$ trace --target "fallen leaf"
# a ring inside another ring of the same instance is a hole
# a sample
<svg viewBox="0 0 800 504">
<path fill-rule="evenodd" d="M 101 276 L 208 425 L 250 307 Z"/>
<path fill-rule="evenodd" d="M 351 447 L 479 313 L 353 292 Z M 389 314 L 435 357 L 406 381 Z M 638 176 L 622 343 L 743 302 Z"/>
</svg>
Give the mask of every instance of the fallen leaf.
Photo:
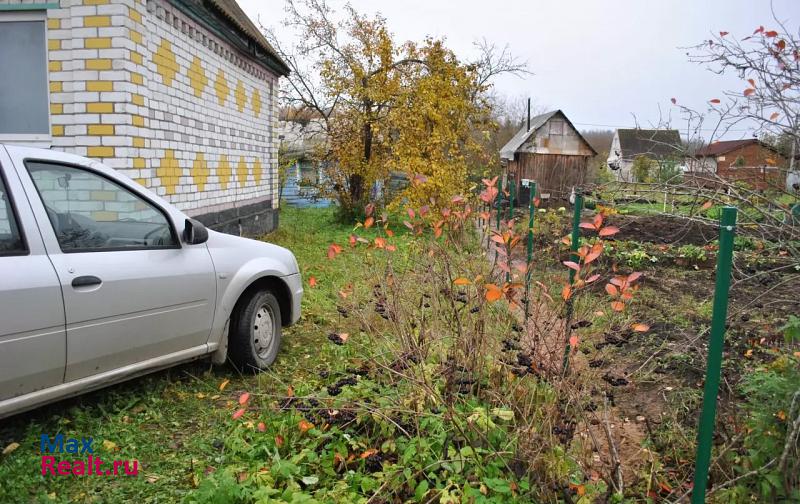
<svg viewBox="0 0 800 504">
<path fill-rule="evenodd" d="M 301 420 L 298 424 L 298 427 L 301 432 L 304 433 L 313 428 L 315 428 L 313 424 L 305 420 Z"/>
<path fill-rule="evenodd" d="M 563 288 L 561 293 L 562 297 L 565 301 L 569 299 L 570 298 L 572 294 L 572 290 L 570 285 L 569 284 L 565 284 Z"/>
<path fill-rule="evenodd" d="M 457 278 L 452 282 L 456 285 L 461 286 L 470 285 L 471 283 L 469 279 L 462 277 L 458 277 L 460 278 Z"/>
<path fill-rule="evenodd" d="M 233 413 L 232 418 L 234 420 L 241 418 L 245 413 L 246 410 L 244 408 L 240 408 L 235 412 Z"/>
<path fill-rule="evenodd" d="M 114 451 L 117 447 L 116 443 L 112 441 L 108 440 L 104 440 L 102 444 L 105 449 L 109 451 Z"/>
<path fill-rule="evenodd" d="M 368 217 L 364 222 L 364 227 L 367 228 L 371 227 L 372 226 L 374 222 L 374 218 L 372 217 Z"/>
<path fill-rule="evenodd" d="M 311 288 L 315 288 L 317 285 L 317 280 L 314 276 L 310 276 L 312 277 L 309 277 L 309 287 Z"/>
<path fill-rule="evenodd" d="M 753 353 L 753 349 L 748 349 L 744 354 L 745 357 L 751 357 Z"/>
<path fill-rule="evenodd" d="M 786 420 L 786 415 L 785 411 L 781 410 L 776 413 L 776 416 L 779 420 L 784 421 Z"/>
<path fill-rule="evenodd" d="M 292 386 L 290 384 L 287 388 L 287 397 L 294 397 L 294 391 Z"/>
<path fill-rule="evenodd" d="M 370 448 L 370 449 L 365 450 L 360 456 L 361 459 L 365 459 L 374 454 L 378 452 L 378 450 L 374 448 Z"/>
<path fill-rule="evenodd" d="M 331 260 L 335 258 L 337 254 L 341 253 L 342 249 L 338 244 L 332 243 L 329 247 L 327 253 L 327 257 Z"/>
<path fill-rule="evenodd" d="M 572 348 L 576 348 L 578 345 L 579 340 L 578 339 L 577 335 L 573 335 L 575 334 L 571 335 L 569 339 L 569 343 Z"/>
<path fill-rule="evenodd" d="M 266 430 L 266 426 L 264 422 L 259 422 L 257 426 L 258 431 L 261 432 L 265 432 Z"/>
<path fill-rule="evenodd" d="M 632 326 L 633 331 L 638 332 L 645 332 L 649 330 L 650 326 L 646 324 L 642 323 L 637 323 Z"/>
<path fill-rule="evenodd" d="M 230 382 L 230 380 L 228 379 L 226 379 L 222 381 L 218 387 L 219 392 L 220 391 L 223 391 L 227 386 Z"/>
<path fill-rule="evenodd" d="M 710 208 L 713 204 L 714 203 L 710 200 L 708 201 L 706 201 L 701 207 L 702 210 L 706 210 Z"/>
<path fill-rule="evenodd" d="M 12 442 L 3 449 L 2 453 L 3 455 L 7 455 L 19 448 L 20 444 L 16 442 Z"/>
<path fill-rule="evenodd" d="M 623 302 L 619 301 L 615 301 L 611 303 L 611 306 L 614 311 L 616 311 L 620 312 L 624 310 L 625 305 Z"/>
<path fill-rule="evenodd" d="M 284 439 L 282 436 L 278 435 L 276 436 L 275 437 L 275 443 L 278 448 L 282 447 L 284 443 Z"/>
<path fill-rule="evenodd" d="M 248 392 L 244 392 L 246 393 L 241 394 L 238 400 L 239 404 L 242 405 L 246 404 L 248 401 L 250 397 L 250 394 Z"/>
</svg>

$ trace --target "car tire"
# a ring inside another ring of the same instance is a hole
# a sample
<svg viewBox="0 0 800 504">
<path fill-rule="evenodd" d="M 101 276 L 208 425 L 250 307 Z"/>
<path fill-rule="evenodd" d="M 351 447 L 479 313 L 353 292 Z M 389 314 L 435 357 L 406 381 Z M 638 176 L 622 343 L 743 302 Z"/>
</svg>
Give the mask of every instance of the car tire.
<svg viewBox="0 0 800 504">
<path fill-rule="evenodd" d="M 266 369 L 275 359 L 280 348 L 282 323 L 279 303 L 273 293 L 267 290 L 254 291 L 248 298 L 239 302 L 231 319 L 229 338 L 229 358 L 241 371 L 256 372 Z"/>
</svg>

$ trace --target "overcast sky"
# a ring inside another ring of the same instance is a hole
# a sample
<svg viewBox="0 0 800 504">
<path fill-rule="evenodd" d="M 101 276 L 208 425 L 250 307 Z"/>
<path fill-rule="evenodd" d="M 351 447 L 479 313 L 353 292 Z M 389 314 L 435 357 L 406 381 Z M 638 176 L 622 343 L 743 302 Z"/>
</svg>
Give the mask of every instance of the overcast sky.
<svg viewBox="0 0 800 504">
<path fill-rule="evenodd" d="M 359 12 L 381 12 L 398 41 L 423 39 L 427 35 L 445 38 L 448 46 L 465 60 L 474 55 L 473 42 L 483 38 L 500 46 L 508 44 L 515 55 L 528 63 L 533 76 L 500 78 L 495 83 L 496 91 L 511 97 L 530 96 L 537 105 L 549 109 L 561 108 L 580 129 L 633 127 L 635 115 L 642 128 L 657 123 L 660 117 L 673 112 L 673 125 L 679 126 L 670 98 L 695 107 L 704 107 L 707 100 L 719 96 L 722 89 L 737 89 L 747 87 L 736 79 L 720 77 L 688 61 L 683 47 L 703 41 L 711 32 L 726 31 L 741 38 L 750 34 L 759 25 L 774 26 L 769 0 L 675 0 L 671 1 L 629 0 L 520 0 L 516 1 L 458 0 L 350 0 Z M 241 6 L 253 20 L 276 30 L 279 36 L 292 36 L 281 24 L 285 16 L 283 0 L 238 0 Z M 777 16 L 796 31 L 800 15 L 800 0 L 773 0 Z M 736 131 L 727 137 L 748 136 L 748 132 Z M 340 7 L 345 2 L 329 0 L 331 7 Z"/>
</svg>

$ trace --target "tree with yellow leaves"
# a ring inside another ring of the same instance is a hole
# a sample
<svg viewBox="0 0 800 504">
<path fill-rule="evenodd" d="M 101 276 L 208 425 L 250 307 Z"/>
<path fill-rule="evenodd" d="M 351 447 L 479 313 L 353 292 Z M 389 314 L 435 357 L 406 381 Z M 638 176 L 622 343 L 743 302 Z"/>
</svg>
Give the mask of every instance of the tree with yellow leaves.
<svg viewBox="0 0 800 504">
<path fill-rule="evenodd" d="M 491 126 L 489 101 L 485 98 L 491 77 L 504 72 L 522 72 L 525 68 L 505 51 L 494 58 L 494 47 L 486 44 L 479 63 L 463 63 L 439 40 L 429 38 L 418 44 L 407 42 L 399 44 L 394 41 L 384 18 L 363 16 L 347 5 L 343 20 L 334 21 L 332 12 L 322 0 L 305 0 L 298 3 L 288 1 L 289 24 L 298 32 L 299 42 L 290 51 L 269 32 L 268 37 L 293 71 L 288 79 L 287 106 L 312 111 L 324 125 L 326 140 L 320 147 L 317 156 L 323 168 L 325 182 L 320 188 L 324 194 L 338 200 L 343 218 L 347 219 L 378 197 L 377 187 L 384 187 L 383 198 L 395 196 L 412 204 L 444 204 L 453 195 L 462 193 L 467 189 L 466 159 L 481 154 L 474 132 Z M 388 194 L 388 182 L 393 172 L 404 174 L 412 183 L 398 195 Z"/>
</svg>

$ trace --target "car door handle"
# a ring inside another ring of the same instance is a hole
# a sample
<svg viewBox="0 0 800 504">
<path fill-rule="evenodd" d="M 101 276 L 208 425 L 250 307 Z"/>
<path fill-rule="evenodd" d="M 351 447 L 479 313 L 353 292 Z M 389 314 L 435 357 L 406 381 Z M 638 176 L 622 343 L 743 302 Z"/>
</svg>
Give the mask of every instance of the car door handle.
<svg viewBox="0 0 800 504">
<path fill-rule="evenodd" d="M 95 276 L 88 275 L 86 276 L 80 276 L 73 279 L 71 283 L 72 287 L 76 288 L 81 287 L 85 287 L 89 286 L 98 285 L 102 283 L 101 279 Z"/>
</svg>

